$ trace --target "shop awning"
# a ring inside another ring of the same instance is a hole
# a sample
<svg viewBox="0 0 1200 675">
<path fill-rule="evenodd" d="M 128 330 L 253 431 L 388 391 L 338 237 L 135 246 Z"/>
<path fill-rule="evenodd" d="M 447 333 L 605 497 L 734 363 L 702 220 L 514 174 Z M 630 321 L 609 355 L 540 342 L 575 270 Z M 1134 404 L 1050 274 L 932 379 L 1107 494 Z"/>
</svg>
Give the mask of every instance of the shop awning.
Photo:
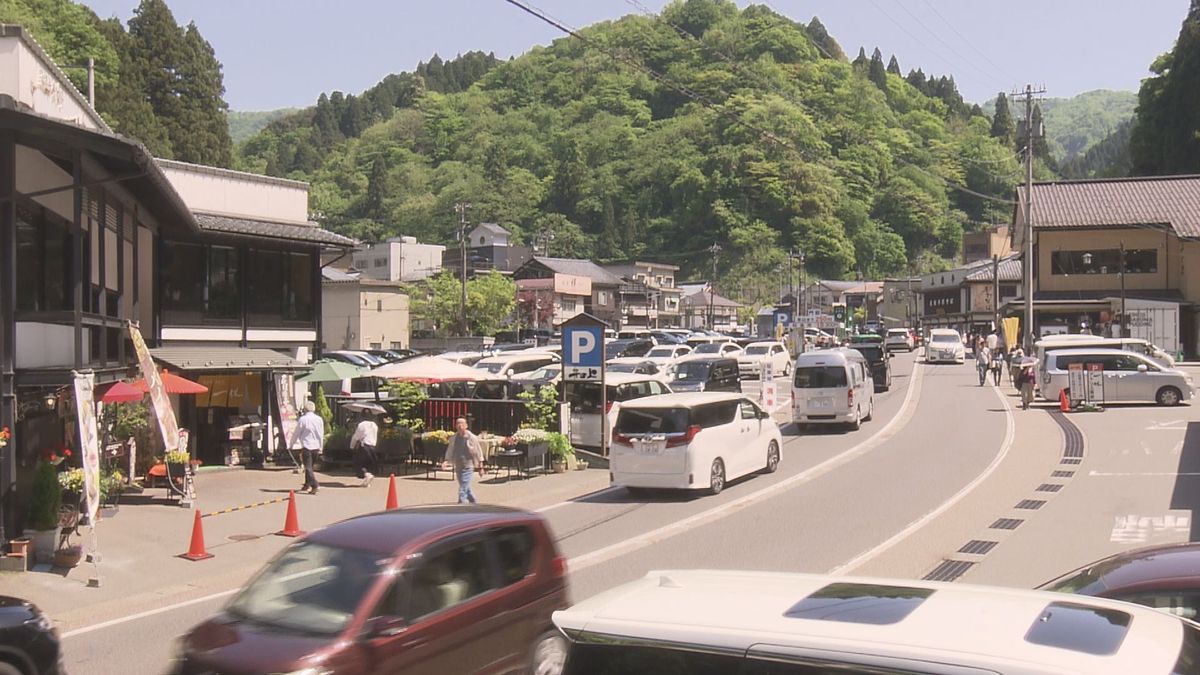
<svg viewBox="0 0 1200 675">
<path fill-rule="evenodd" d="M 279 370 L 299 370 L 308 368 L 308 365 L 280 352 L 269 349 L 261 349 L 227 346 L 168 346 L 150 350 L 154 360 L 181 371 L 212 371 L 245 370 L 256 371 Z"/>
</svg>

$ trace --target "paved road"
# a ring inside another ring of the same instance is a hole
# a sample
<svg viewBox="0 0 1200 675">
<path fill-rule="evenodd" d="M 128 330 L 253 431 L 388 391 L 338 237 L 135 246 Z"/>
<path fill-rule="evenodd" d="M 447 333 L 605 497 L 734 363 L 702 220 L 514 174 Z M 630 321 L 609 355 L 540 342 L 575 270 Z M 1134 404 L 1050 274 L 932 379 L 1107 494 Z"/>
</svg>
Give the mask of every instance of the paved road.
<svg viewBox="0 0 1200 675">
<path fill-rule="evenodd" d="M 1011 492 L 1034 489 L 1029 484 L 1058 462 L 1062 444 L 1047 411 L 1012 414 L 1005 395 L 993 387 L 979 387 L 971 366 L 921 366 L 911 354 L 895 358 L 893 391 L 875 395 L 875 419 L 856 432 L 832 431 L 800 434 L 788 424 L 780 471 L 734 482 L 719 496 L 663 495 L 635 500 L 618 488 L 550 508 L 545 512 L 570 562 L 572 594 L 576 601 L 657 568 L 702 567 L 921 576 L 963 539 L 970 527 L 985 527 L 994 514 L 1012 506 Z M 1193 415 L 1188 409 L 1125 408 L 1072 417 L 1085 431 L 1088 453 L 1071 481 L 964 579 L 1026 586 L 1145 535 L 1146 541 L 1187 538 L 1196 501 L 1179 495 L 1198 494 L 1191 483 L 1176 484 L 1175 471 L 1182 465 L 1200 477 L 1200 441 L 1181 446 Z M 68 670 L 94 673 L 159 672 L 168 661 L 174 637 L 215 610 L 226 598 L 208 599 L 162 613 L 65 636 Z M 1041 457 L 1023 456 L 1021 429 L 1028 429 Z M 1166 516 L 1188 516 L 1187 528 Z"/>
</svg>

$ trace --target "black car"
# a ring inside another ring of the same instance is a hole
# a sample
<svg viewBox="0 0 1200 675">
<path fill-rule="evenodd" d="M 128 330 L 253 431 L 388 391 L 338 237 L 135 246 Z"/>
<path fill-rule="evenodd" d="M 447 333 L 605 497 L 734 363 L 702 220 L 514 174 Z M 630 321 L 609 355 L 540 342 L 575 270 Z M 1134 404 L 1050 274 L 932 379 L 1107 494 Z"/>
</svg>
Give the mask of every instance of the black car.
<svg viewBox="0 0 1200 675">
<path fill-rule="evenodd" d="M 870 366 L 876 392 L 882 392 L 890 389 L 892 382 L 890 359 L 890 354 L 885 348 L 882 342 L 872 343 L 857 343 L 852 345 L 853 349 L 861 353 Z"/>
<path fill-rule="evenodd" d="M 653 341 L 645 339 L 623 339 L 610 341 L 605 344 L 605 360 L 621 357 L 639 357 L 643 356 L 652 349 L 655 345 Z"/>
<path fill-rule="evenodd" d="M 14 597 L 0 596 L 0 654 L 0 674 L 40 675 L 62 672 L 60 639 L 49 618 L 30 602 Z"/>
<path fill-rule="evenodd" d="M 698 391 L 725 391 L 742 393 L 738 359 L 717 356 L 700 358 L 689 357 L 677 362 L 670 383 L 671 390 L 675 392 Z"/>
</svg>

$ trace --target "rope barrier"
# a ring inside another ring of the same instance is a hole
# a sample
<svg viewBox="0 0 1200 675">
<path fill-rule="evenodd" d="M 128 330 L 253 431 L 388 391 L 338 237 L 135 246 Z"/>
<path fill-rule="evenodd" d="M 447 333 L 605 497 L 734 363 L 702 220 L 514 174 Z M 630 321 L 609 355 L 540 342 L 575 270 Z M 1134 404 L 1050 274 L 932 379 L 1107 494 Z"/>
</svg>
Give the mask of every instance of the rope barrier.
<svg viewBox="0 0 1200 675">
<path fill-rule="evenodd" d="M 201 517 L 204 518 L 244 510 L 287 501 L 289 497 L 281 497 L 276 499 L 229 508 L 202 514 Z"/>
</svg>

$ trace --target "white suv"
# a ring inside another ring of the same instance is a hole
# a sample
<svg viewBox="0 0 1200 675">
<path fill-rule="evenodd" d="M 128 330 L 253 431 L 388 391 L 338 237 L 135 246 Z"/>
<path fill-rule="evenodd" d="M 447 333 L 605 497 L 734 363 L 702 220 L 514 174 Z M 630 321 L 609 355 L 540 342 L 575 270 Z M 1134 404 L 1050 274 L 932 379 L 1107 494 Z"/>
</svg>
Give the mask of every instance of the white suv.
<svg viewBox="0 0 1200 675">
<path fill-rule="evenodd" d="M 965 346 L 959 333 L 952 329 L 933 329 L 930 333 L 930 337 L 925 346 L 925 362 L 930 363 L 942 362 L 959 363 L 965 363 Z"/>
<path fill-rule="evenodd" d="M 742 377 L 759 377 L 765 365 L 769 363 L 774 375 L 786 377 L 790 376 L 792 368 L 792 362 L 787 350 L 782 342 L 774 341 L 764 341 L 748 344 L 742 353 L 738 355 L 739 371 Z"/>
<path fill-rule="evenodd" d="M 621 408 L 615 423 L 610 450 L 610 468 L 612 483 L 634 491 L 647 488 L 706 489 L 713 494 L 721 493 L 727 481 L 759 471 L 774 472 L 780 462 L 782 441 L 778 425 L 769 414 L 748 398 L 736 393 L 698 392 L 653 396 L 626 403 Z"/>
<path fill-rule="evenodd" d="M 563 675 L 590 675 L 596 673 L 739 673 L 744 675 L 818 673 L 920 673 L 944 675 L 1019 675 L 1195 673 L 1200 653 L 1200 626 L 1165 612 L 1122 602 L 1057 593 L 945 583 L 764 572 L 677 570 L 649 572 L 645 577 L 601 593 L 553 616 L 554 623 L 571 642 Z"/>
<path fill-rule="evenodd" d="M 915 349 L 915 342 L 909 330 L 904 328 L 893 328 L 888 330 L 884 340 L 885 348 L 889 350 L 896 349 L 904 349 L 910 352 Z"/>
</svg>

